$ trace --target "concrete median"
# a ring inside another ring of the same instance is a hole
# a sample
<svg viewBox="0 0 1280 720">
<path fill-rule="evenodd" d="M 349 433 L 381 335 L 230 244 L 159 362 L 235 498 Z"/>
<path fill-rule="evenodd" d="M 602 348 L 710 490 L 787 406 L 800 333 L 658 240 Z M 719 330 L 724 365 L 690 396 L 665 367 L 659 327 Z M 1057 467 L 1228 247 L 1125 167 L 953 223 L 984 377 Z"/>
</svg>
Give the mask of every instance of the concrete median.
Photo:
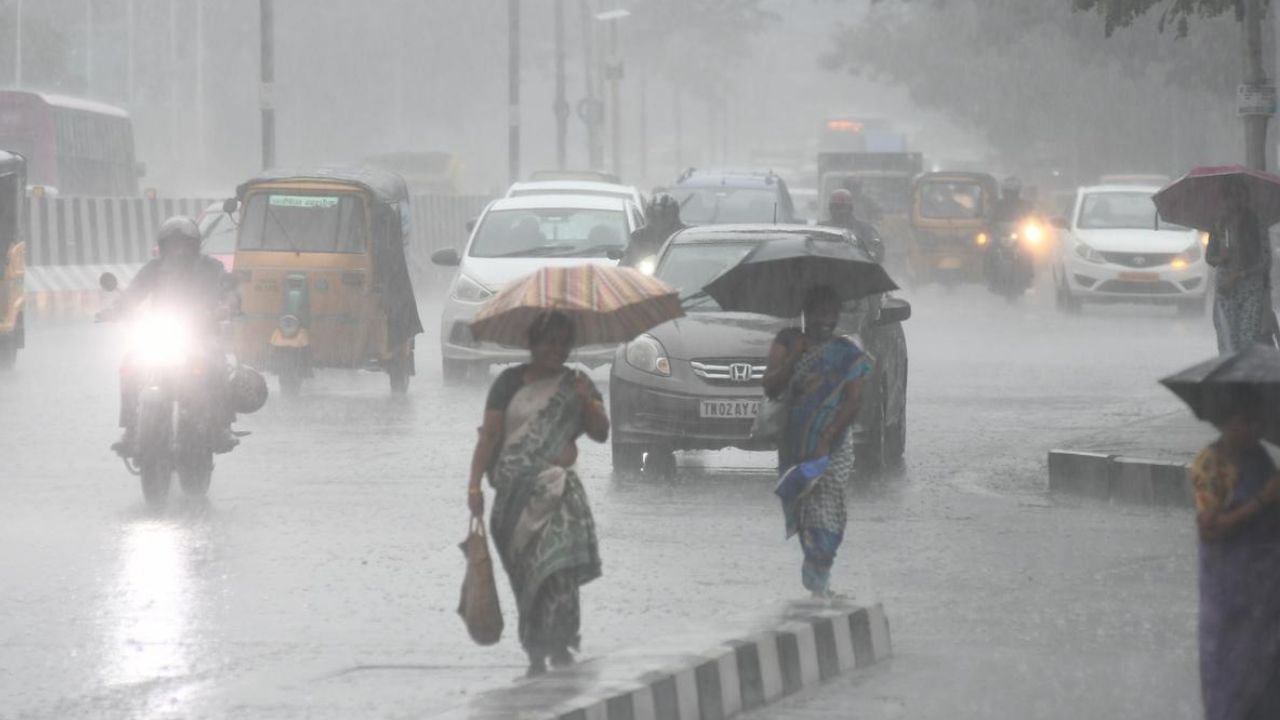
<svg viewBox="0 0 1280 720">
<path fill-rule="evenodd" d="M 1188 464 L 1184 462 L 1151 460 L 1081 451 L 1052 450 L 1048 457 L 1050 492 L 1057 494 L 1074 495 L 1108 501 L 1170 507 L 1192 507 L 1192 498 L 1187 477 Z"/>
</svg>

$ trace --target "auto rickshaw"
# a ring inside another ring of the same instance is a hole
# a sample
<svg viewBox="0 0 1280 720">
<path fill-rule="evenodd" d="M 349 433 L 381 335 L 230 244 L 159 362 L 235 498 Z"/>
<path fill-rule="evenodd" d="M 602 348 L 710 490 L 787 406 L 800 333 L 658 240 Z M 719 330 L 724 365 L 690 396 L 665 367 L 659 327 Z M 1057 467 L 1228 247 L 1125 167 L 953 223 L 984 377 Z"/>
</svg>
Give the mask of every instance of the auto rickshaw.
<svg viewBox="0 0 1280 720">
<path fill-rule="evenodd" d="M 945 172 L 924 173 L 914 181 L 909 239 L 910 277 L 915 284 L 938 282 L 950 288 L 964 282 L 982 282 L 984 278 L 983 260 L 987 245 L 991 242 L 990 223 L 999 195 L 999 184 L 993 176 L 985 173 Z"/>
<path fill-rule="evenodd" d="M 409 235 L 409 199 L 403 178 L 395 174 L 366 168 L 329 168 L 298 172 L 272 171 L 244 183 L 223 209 L 240 212 L 234 267 L 240 281 L 241 313 L 234 324 L 234 347 L 241 360 L 278 374 L 282 394 L 295 395 L 314 368 L 370 368 L 387 372 L 393 394 L 404 394 L 414 370 L 414 338 L 423 331 L 406 262 L 405 245 Z"/>
<path fill-rule="evenodd" d="M 24 347 L 25 339 L 24 300 L 24 284 L 26 255 L 23 216 L 25 206 L 26 162 L 21 155 L 0 151 L 0 370 L 10 369 L 15 364 L 18 350 Z"/>
</svg>

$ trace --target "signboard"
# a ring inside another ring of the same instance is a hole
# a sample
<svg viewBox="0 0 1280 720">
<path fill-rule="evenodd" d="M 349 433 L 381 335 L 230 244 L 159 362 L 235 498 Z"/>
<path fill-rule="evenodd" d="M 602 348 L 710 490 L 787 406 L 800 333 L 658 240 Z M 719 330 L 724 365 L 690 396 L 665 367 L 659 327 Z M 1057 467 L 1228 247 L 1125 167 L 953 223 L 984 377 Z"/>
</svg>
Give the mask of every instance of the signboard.
<svg viewBox="0 0 1280 720">
<path fill-rule="evenodd" d="M 1247 85 L 1243 84 L 1238 87 L 1237 103 L 1239 115 L 1272 115 L 1276 113 L 1277 107 L 1277 96 L 1276 85 Z"/>
<path fill-rule="evenodd" d="M 276 207 L 307 208 L 333 208 L 339 203 L 339 198 L 324 196 L 304 196 L 272 195 L 269 199 L 269 205 Z"/>
</svg>

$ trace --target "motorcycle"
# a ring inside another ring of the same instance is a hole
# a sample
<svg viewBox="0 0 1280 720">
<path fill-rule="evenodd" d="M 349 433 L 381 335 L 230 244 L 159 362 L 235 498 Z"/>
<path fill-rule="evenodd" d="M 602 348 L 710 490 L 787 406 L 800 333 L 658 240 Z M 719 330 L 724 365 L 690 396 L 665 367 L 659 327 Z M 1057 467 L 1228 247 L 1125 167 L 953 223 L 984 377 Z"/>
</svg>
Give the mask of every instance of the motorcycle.
<svg viewBox="0 0 1280 720">
<path fill-rule="evenodd" d="M 1003 296 L 1008 302 L 1015 302 L 1034 284 L 1035 272 L 1035 256 L 1046 242 L 1048 234 L 1043 224 L 1037 219 L 1032 217 L 1009 223 L 996 223 L 993 227 L 993 235 L 986 244 L 987 248 L 984 264 L 984 272 L 988 288 L 991 292 Z"/>
<path fill-rule="evenodd" d="M 121 371 L 123 380 L 136 389 L 133 442 L 120 452 L 127 470 L 140 479 L 144 499 L 149 506 L 159 506 L 166 502 L 175 472 L 185 495 L 198 497 L 206 495 L 211 484 L 215 451 L 228 448 L 214 448 L 214 431 L 219 429 L 208 373 L 227 373 L 229 388 L 238 383 L 252 388 L 250 392 L 231 393 L 238 412 L 253 412 L 266 402 L 266 383 L 260 375 L 221 352 L 215 339 L 199 331 L 199 320 L 177 308 L 155 307 L 138 311 L 130 319 L 129 351 Z M 112 292 L 119 286 L 115 276 L 106 272 L 99 280 L 103 289 Z M 116 320 L 115 313 L 100 313 L 99 321 Z"/>
</svg>

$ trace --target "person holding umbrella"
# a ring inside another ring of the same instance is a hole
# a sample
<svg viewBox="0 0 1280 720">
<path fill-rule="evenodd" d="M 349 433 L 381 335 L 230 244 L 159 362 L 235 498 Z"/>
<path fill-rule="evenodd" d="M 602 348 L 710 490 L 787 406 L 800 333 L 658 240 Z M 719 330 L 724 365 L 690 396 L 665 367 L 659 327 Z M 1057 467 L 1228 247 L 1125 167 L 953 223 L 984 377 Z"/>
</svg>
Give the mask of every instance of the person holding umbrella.
<svg viewBox="0 0 1280 720">
<path fill-rule="evenodd" d="M 587 496 L 574 467 L 578 454 L 577 441 L 583 434 L 597 442 L 606 442 L 611 427 L 600 394 L 587 376 L 566 366 L 575 344 L 622 343 L 660 323 L 683 314 L 675 290 L 633 269 L 586 265 L 574 267 L 545 267 L 496 295 L 477 315 L 471 329 L 476 339 L 529 347 L 530 362 L 503 371 L 490 388 L 472 462 L 467 495 L 472 516 L 482 517 L 485 504 L 481 481 L 486 474 L 495 493 L 489 531 L 517 598 L 520 641 L 529 658 L 529 677 L 571 664 L 580 640 L 580 587 L 601 576 L 602 567 L 595 527 Z"/>
<path fill-rule="evenodd" d="M 784 503 L 787 537 L 798 534 L 803 552 L 802 584 L 816 599 L 838 597 L 830 588 L 830 573 L 847 524 L 844 484 L 853 468 L 853 449 L 848 432 L 859 410 L 863 378 L 871 371 L 870 359 L 850 338 L 834 336 L 841 309 L 841 297 L 830 285 L 813 286 L 805 296 L 801 328 L 787 328 L 778 334 L 771 349 L 763 384 L 766 395 L 774 400 L 786 396 L 785 423 L 778 441 L 779 473 L 783 473 L 805 461 L 823 461 L 823 469 L 806 493 L 794 501 Z"/>
<path fill-rule="evenodd" d="M 1198 417 L 1214 423 L 1221 435 L 1195 458 L 1189 473 L 1194 495 L 1199 539 L 1199 638 L 1202 693 L 1206 719 L 1218 720 L 1280 717 L 1280 476 L 1260 438 L 1277 439 L 1277 395 L 1280 390 L 1280 351 L 1255 345 L 1246 351 L 1204 363 L 1162 381 L 1191 407 Z"/>
</svg>

